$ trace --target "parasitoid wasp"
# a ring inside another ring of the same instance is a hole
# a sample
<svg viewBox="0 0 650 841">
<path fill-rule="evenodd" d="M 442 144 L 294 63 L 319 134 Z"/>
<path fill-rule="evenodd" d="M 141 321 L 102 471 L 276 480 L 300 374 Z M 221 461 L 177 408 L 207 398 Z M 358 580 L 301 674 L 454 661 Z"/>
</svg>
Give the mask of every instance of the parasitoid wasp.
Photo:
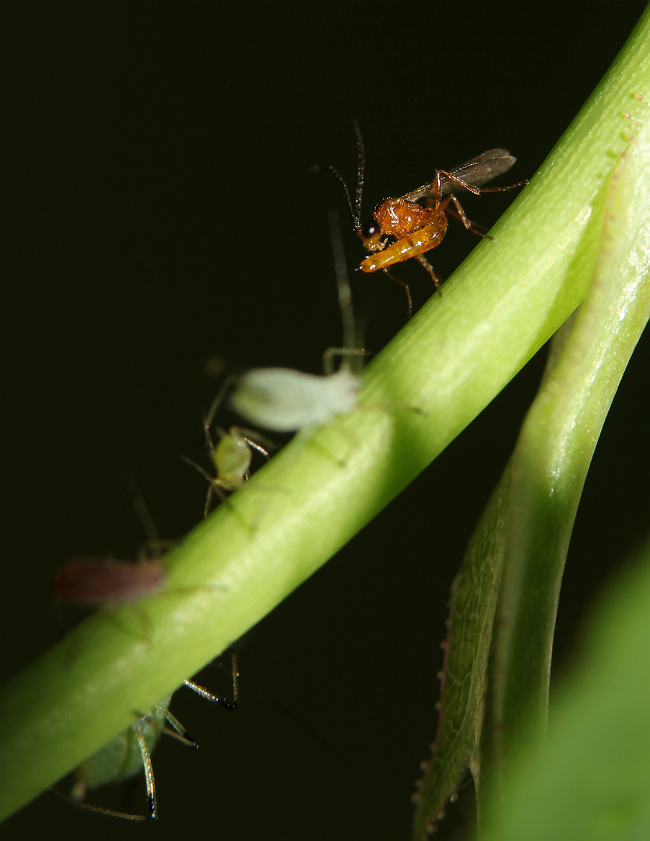
<svg viewBox="0 0 650 841">
<path fill-rule="evenodd" d="M 480 186 L 509 170 L 517 159 L 506 150 L 500 148 L 489 150 L 450 170 L 436 170 L 433 180 L 400 197 L 385 199 L 375 207 L 371 220 L 361 223 L 361 206 L 365 175 L 365 150 L 358 123 L 354 121 L 358 155 L 357 189 L 354 206 L 345 180 L 334 166 L 314 167 L 314 171 L 329 171 L 342 185 L 355 232 L 370 255 L 359 264 L 358 269 L 366 273 L 382 270 L 393 280 L 403 287 L 407 297 L 409 319 L 412 312 L 412 300 L 409 285 L 389 272 L 388 267 L 412 258 L 416 259 L 429 274 L 439 291 L 441 282 L 424 254 L 441 244 L 447 229 L 447 214 L 457 218 L 467 230 L 481 237 L 486 237 L 479 227 L 469 220 L 453 191 L 464 190 L 476 196 L 486 192 L 501 192 L 513 190 L 528 183 L 523 181 L 508 186 L 487 188 Z M 417 202 L 426 198 L 425 207 Z"/>
</svg>

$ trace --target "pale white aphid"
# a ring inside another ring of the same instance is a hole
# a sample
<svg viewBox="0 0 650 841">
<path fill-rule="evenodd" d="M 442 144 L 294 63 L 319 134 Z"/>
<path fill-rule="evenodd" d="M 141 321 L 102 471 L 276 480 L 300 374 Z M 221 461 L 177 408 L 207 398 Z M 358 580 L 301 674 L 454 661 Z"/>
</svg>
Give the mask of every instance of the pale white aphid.
<svg viewBox="0 0 650 841">
<path fill-rule="evenodd" d="M 365 355 L 365 350 L 354 347 L 354 324 L 350 287 L 336 214 L 329 214 L 339 301 L 343 318 L 344 348 L 329 348 L 324 355 L 324 375 L 315 375 L 284 368 L 252 369 L 238 379 L 230 397 L 230 406 L 250 423 L 277 432 L 293 432 L 322 425 L 336 416 L 349 413 L 356 407 L 361 383 L 360 371 L 353 370 L 352 357 Z M 342 363 L 338 371 L 333 372 L 333 360 L 334 356 L 342 356 Z"/>
</svg>

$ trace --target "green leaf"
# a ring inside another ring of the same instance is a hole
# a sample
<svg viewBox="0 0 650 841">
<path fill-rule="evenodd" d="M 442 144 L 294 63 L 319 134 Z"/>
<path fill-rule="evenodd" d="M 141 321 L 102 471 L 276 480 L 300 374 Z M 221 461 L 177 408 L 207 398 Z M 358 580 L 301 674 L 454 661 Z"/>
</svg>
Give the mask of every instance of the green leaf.
<svg viewBox="0 0 650 841">
<path fill-rule="evenodd" d="M 488 802 L 486 819 L 491 831 L 482 834 L 484 841 L 505 841 L 524 838 L 528 841 L 635 841 L 650 838 L 650 754 L 647 747 L 650 742 L 650 586 L 650 547 L 646 547 L 640 563 L 624 575 L 598 604 L 592 616 L 579 667 L 556 688 L 551 708 L 551 725 L 548 740 L 539 745 L 526 740 L 518 745 L 511 758 L 507 801 L 497 794 Z"/>
</svg>

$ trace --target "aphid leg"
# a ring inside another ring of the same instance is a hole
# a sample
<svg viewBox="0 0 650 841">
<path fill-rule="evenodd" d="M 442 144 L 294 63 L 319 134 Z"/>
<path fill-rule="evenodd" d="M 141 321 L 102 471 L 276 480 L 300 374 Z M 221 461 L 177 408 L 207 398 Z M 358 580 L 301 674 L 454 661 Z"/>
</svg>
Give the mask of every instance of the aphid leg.
<svg viewBox="0 0 650 841">
<path fill-rule="evenodd" d="M 161 732 L 175 739 L 186 746 L 197 749 L 198 745 L 178 719 L 167 709 L 160 708 L 163 713 L 165 718 L 170 725 L 172 729 L 165 727 L 159 728 Z M 151 721 L 150 723 L 153 727 L 156 723 Z"/>
<path fill-rule="evenodd" d="M 359 227 L 361 219 L 361 212 L 362 198 L 365 175 L 365 153 L 363 141 L 358 123 L 355 118 L 353 125 L 357 144 L 358 160 L 357 183 L 355 211 L 355 228 Z"/>
<path fill-rule="evenodd" d="M 407 320 L 411 318 L 413 305 L 412 304 L 412 299 L 409 285 L 405 282 L 396 277 L 384 268 L 383 270 L 386 275 L 391 279 L 402 286 L 404 288 L 407 298 L 408 303 L 407 314 Z"/>
<path fill-rule="evenodd" d="M 357 345 L 352 297 L 338 215 L 337 211 L 329 211 L 329 222 L 337 286 L 338 301 L 343 323 L 343 345 L 347 348 L 353 348 Z M 363 148 L 358 126 L 355 121 L 355 128 L 360 146 L 360 154 L 362 154 Z M 361 193 L 358 192 L 358 211 L 360 212 Z M 362 171 L 360 171 L 360 184 L 359 191 L 362 185 Z M 329 373 L 325 367 L 325 374 Z"/>
<path fill-rule="evenodd" d="M 433 281 L 436 290 L 439 296 L 442 297 L 441 286 L 441 282 L 428 261 L 424 255 L 420 254 L 415 254 L 414 257 L 423 267 L 429 274 Z"/>
<path fill-rule="evenodd" d="M 191 680 L 185 680 L 184 685 L 192 690 L 205 700 L 209 701 L 230 710 L 234 710 L 238 708 L 239 688 L 239 676 L 236 653 L 232 652 L 231 657 L 232 680 L 233 692 L 233 700 L 231 701 L 216 696 L 203 687 Z"/>
<path fill-rule="evenodd" d="M 200 465 L 193 460 L 181 454 L 181 459 L 187 464 L 191 466 L 195 469 L 205 478 L 208 483 L 208 490 L 204 507 L 204 517 L 206 517 L 209 512 L 212 498 L 212 488 L 213 476 Z"/>
<path fill-rule="evenodd" d="M 329 347 L 323 354 L 323 367 L 325 376 L 331 376 L 334 372 L 334 359 L 338 356 L 343 358 L 355 356 L 366 356 L 371 355 L 371 352 L 363 348 L 341 348 Z"/>
<path fill-rule="evenodd" d="M 83 802 L 82 797 L 85 796 L 85 786 L 78 782 L 72 787 L 73 795 L 67 795 L 59 791 L 55 787 L 48 790 L 58 798 L 87 811 L 133 821 L 145 821 L 151 819 L 151 813 L 145 815 L 133 814 L 93 805 Z"/>
<path fill-rule="evenodd" d="M 218 480 L 200 465 L 194 461 L 181 454 L 181 459 L 186 463 L 194 467 L 208 482 L 208 489 L 204 509 L 204 519 L 211 511 L 213 495 L 216 493 L 222 503 L 227 498 L 219 484 Z"/>
<path fill-rule="evenodd" d="M 221 502 L 227 502 L 227 495 L 214 478 L 212 478 L 208 487 L 208 491 L 206 495 L 206 501 L 204 507 L 204 518 L 206 518 L 212 509 L 212 504 L 215 493 Z"/>
<path fill-rule="evenodd" d="M 211 436 L 210 429 L 210 425 L 208 422 L 206 414 L 203 418 L 203 439 L 201 442 L 201 446 L 206 448 L 210 450 L 210 452 L 214 452 L 215 446 Z M 212 407 L 211 410 L 212 413 Z"/>
<path fill-rule="evenodd" d="M 148 816 L 150 820 L 157 820 L 157 802 L 154 776 L 150 753 L 143 734 L 138 731 L 137 738 L 142 756 L 147 792 Z"/>
<path fill-rule="evenodd" d="M 270 458 L 270 453 L 276 446 L 272 441 L 259 433 L 242 427 L 231 427 L 231 432 L 236 431 L 246 442 L 254 450 L 268 459 Z"/>
<path fill-rule="evenodd" d="M 148 506 L 133 474 L 128 464 L 122 455 L 118 452 L 119 464 L 123 480 L 129 492 L 134 510 L 142 526 L 146 539 L 144 544 L 139 547 L 136 558 L 138 562 L 161 558 L 166 552 L 178 545 L 178 541 L 167 539 L 161 539 Z"/>
<path fill-rule="evenodd" d="M 143 724 L 155 727 L 162 732 L 172 736 L 182 743 L 192 747 L 197 747 L 196 743 L 189 739 L 187 732 L 183 726 L 168 710 L 163 709 L 165 717 L 174 729 L 162 728 L 153 720 L 151 714 L 134 713 L 140 720 L 136 725 L 137 729 L 135 733 L 131 730 L 127 731 L 130 736 L 135 735 L 140 753 L 145 777 L 148 809 L 146 815 L 134 814 L 92 805 L 82 802 L 85 796 L 87 787 L 83 779 L 78 779 L 72 788 L 70 795 L 66 795 L 56 789 L 50 789 L 56 796 L 88 811 L 134 821 L 156 820 L 158 811 L 155 783 L 150 751 L 142 729 Z"/>
</svg>

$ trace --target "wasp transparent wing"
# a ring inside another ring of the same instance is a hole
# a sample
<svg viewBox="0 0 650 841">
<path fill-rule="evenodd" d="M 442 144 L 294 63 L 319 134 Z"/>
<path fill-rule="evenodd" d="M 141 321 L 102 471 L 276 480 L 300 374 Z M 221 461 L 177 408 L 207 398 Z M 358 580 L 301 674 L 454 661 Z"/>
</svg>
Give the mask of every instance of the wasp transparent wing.
<svg viewBox="0 0 650 841">
<path fill-rule="evenodd" d="M 517 159 L 504 149 L 492 149 L 456 167 L 447 173 L 440 175 L 440 195 L 443 196 L 463 189 L 461 182 L 473 186 L 480 186 L 506 172 L 512 167 Z M 415 201 L 434 194 L 436 189 L 436 179 L 403 196 L 404 199 Z"/>
</svg>

